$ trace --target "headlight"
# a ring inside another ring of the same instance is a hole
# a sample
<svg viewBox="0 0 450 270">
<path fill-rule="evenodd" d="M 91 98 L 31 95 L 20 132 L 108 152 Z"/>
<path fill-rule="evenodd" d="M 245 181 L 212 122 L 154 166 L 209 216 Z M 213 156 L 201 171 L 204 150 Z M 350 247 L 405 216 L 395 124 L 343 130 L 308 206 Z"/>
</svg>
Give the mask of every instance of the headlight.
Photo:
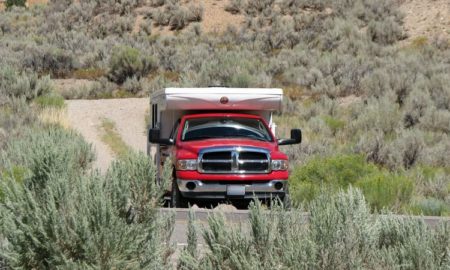
<svg viewBox="0 0 450 270">
<path fill-rule="evenodd" d="M 186 159 L 182 160 L 178 160 L 176 165 L 176 169 L 179 170 L 190 170 L 192 171 L 197 170 L 197 160 L 195 159 Z"/>
<path fill-rule="evenodd" d="M 289 163 L 288 160 L 272 160 L 271 166 L 272 170 L 276 171 L 287 170 L 288 170 Z"/>
</svg>

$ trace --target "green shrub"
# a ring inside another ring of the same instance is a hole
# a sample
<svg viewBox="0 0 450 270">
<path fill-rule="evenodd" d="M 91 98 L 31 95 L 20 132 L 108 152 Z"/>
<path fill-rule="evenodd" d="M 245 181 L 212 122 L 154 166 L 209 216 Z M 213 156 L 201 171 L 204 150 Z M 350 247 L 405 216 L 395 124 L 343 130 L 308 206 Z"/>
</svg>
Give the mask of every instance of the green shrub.
<svg viewBox="0 0 450 270">
<path fill-rule="evenodd" d="M 310 182 L 300 182 L 298 183 L 292 180 L 294 178 L 291 178 L 291 180 L 289 184 L 290 186 L 290 194 L 295 206 L 302 202 L 309 202 L 316 198 L 320 192 L 324 192 L 328 189 L 326 187 Z"/>
<path fill-rule="evenodd" d="M 64 77 L 72 72 L 76 65 L 76 59 L 74 55 L 70 50 L 64 50 L 48 45 L 44 46 L 28 48 L 23 61 L 23 65 L 28 68 L 30 68 L 35 72 L 42 74 L 49 74 L 58 77 Z"/>
<path fill-rule="evenodd" d="M 345 126 L 345 121 L 338 119 L 335 118 L 330 116 L 324 116 L 323 118 L 325 122 L 332 131 L 333 135 L 334 135 L 341 129 Z"/>
<path fill-rule="evenodd" d="M 429 92 L 425 90 L 416 88 L 412 91 L 410 95 L 405 102 L 404 119 L 404 127 L 409 128 L 423 121 L 422 119 L 430 108 L 432 107 L 432 101 Z"/>
<path fill-rule="evenodd" d="M 405 35 L 400 25 L 391 18 L 387 18 L 387 20 L 381 21 L 371 21 L 368 26 L 367 33 L 372 40 L 383 45 L 392 44 L 397 41 L 405 37 Z"/>
<path fill-rule="evenodd" d="M 143 82 L 139 80 L 134 76 L 132 78 L 128 78 L 124 83 L 122 86 L 125 91 L 132 95 L 136 95 L 141 92 L 143 91 Z"/>
<path fill-rule="evenodd" d="M 60 95 L 56 93 L 53 93 L 49 94 L 37 97 L 34 101 L 40 108 L 46 108 L 51 107 L 58 108 L 62 108 L 65 106 L 65 102 L 64 98 Z"/>
<path fill-rule="evenodd" d="M 4 179 L 11 179 L 19 183 L 24 183 L 25 178 L 26 179 L 28 171 L 27 168 L 20 166 L 13 166 L 7 170 L 4 170 L 2 173 L 1 178 Z"/>
<path fill-rule="evenodd" d="M 237 14 L 241 12 L 241 8 L 243 7 L 243 0 L 230 0 L 228 4 L 225 6 L 225 10 L 233 14 Z"/>
<path fill-rule="evenodd" d="M 387 268 L 394 269 L 398 268 L 409 269 L 427 269 L 431 268 L 440 269 L 444 269 L 450 267 L 450 256 L 449 252 L 450 240 L 450 227 L 448 222 L 441 223 L 434 229 L 426 225 L 424 221 L 419 218 L 411 218 L 387 215 L 378 218 L 378 235 L 377 244 L 379 251 L 377 255 L 377 260 L 379 260 L 379 268 Z"/>
<path fill-rule="evenodd" d="M 25 97 L 17 98 L 8 98 L 5 105 L 0 106 L 0 149 L 4 149 L 3 147 L 7 142 L 16 138 L 25 132 L 26 132 L 26 127 L 33 126 L 38 122 L 37 116 L 35 111 L 30 107 L 26 101 Z"/>
<path fill-rule="evenodd" d="M 109 72 L 108 77 L 113 81 L 120 84 L 126 81 L 127 78 L 135 77 L 139 79 L 157 68 L 156 63 L 153 57 L 149 56 L 144 56 L 138 49 L 122 46 L 124 47 L 116 47 L 113 51 L 109 64 L 110 69 Z"/>
<path fill-rule="evenodd" d="M 113 162 L 106 174 L 106 179 L 114 179 L 107 184 L 108 191 L 117 209 L 121 209 L 121 215 L 132 221 L 145 221 L 146 215 L 153 214 L 154 208 L 162 203 L 162 196 L 167 189 L 170 182 L 168 177 L 165 173 L 159 183 L 156 180 L 156 169 L 151 161 L 150 163 L 146 154 L 130 152 L 127 156 L 122 157 L 118 160 Z M 166 165 L 164 173 L 169 169 L 168 165 Z"/>
<path fill-rule="evenodd" d="M 42 95 L 49 94 L 53 89 L 53 85 L 52 85 L 49 77 L 45 77 L 39 78 L 36 74 L 32 73 L 30 74 L 17 72 L 16 70 L 8 66 L 0 68 L 0 99 L 5 97 L 14 98 L 19 98 L 24 97 L 28 100 L 31 100 L 37 97 Z"/>
<path fill-rule="evenodd" d="M 4 168 L 8 170 L 13 166 L 20 166 L 28 170 L 27 176 L 24 181 L 27 186 L 32 186 L 38 189 L 44 188 L 48 180 L 52 177 L 60 177 L 78 175 L 86 171 L 94 159 L 94 154 L 90 144 L 86 143 L 80 135 L 72 131 L 68 131 L 60 127 L 54 126 L 44 129 L 33 128 L 29 129 L 19 138 L 11 141 L 7 143 L 5 151 L 0 155 L 0 168 Z"/>
<path fill-rule="evenodd" d="M 156 26 L 165 26 L 169 24 L 170 20 L 170 14 L 167 13 L 161 8 L 154 10 L 152 17 Z"/>
<path fill-rule="evenodd" d="M 444 168 L 436 167 L 424 166 L 420 166 L 410 172 L 411 178 L 413 178 L 415 182 L 416 186 L 416 191 L 420 196 L 425 197 L 430 197 L 445 201 L 450 194 L 450 181 L 449 172 L 445 172 Z"/>
<path fill-rule="evenodd" d="M 404 209 L 409 203 L 414 191 L 414 182 L 404 175 L 400 175 L 383 170 L 368 162 L 361 155 L 342 155 L 324 158 L 316 158 L 311 160 L 304 165 L 298 167 L 293 173 L 290 180 L 290 190 L 292 199 L 295 203 L 306 202 L 310 202 L 320 194 L 324 192 L 331 194 L 335 193 L 341 188 L 345 189 L 352 185 L 361 188 L 370 206 L 374 209 L 392 208 L 398 210 Z"/>
<path fill-rule="evenodd" d="M 11 166 L 13 167 L 7 170 L 4 170 L 0 176 L 0 181 L 4 181 L 1 179 L 8 179 L 22 184 L 27 176 L 28 171 L 27 168 L 26 168 L 19 166 Z M 0 203 L 3 202 L 3 199 L 5 195 L 3 191 L 2 192 L 2 188 L 0 185 Z"/>
<path fill-rule="evenodd" d="M 88 176 L 50 176 L 44 189 L 40 190 L 28 189 L 17 183 L 9 181 L 5 185 L 6 191 L 5 202 L 0 205 L 0 227 L 5 244 L 0 250 L 0 256 L 6 259 L 7 264 L 14 268 L 41 269 L 166 269 L 168 265 L 168 257 L 171 253 L 168 244 L 174 221 L 173 216 L 161 216 L 155 208 L 161 193 L 155 182 L 155 169 L 145 155 L 131 155 L 127 160 L 116 162 L 105 178 L 95 174 Z"/>
<path fill-rule="evenodd" d="M 316 251 L 318 256 L 316 260 L 318 264 L 325 269 L 334 268 L 346 269 L 361 268 L 371 268 L 366 265 L 374 262 L 370 260 L 374 256 L 375 241 L 377 236 L 376 225 L 371 215 L 369 206 L 365 201 L 363 194 L 357 189 L 349 188 L 348 192 L 340 192 L 334 195 L 326 194 L 322 194 L 312 201 L 309 207 L 310 216 L 310 238 L 315 244 Z"/>
<path fill-rule="evenodd" d="M 372 208 L 380 210 L 379 209 L 396 207 L 398 209 L 409 204 L 411 198 L 414 190 L 414 184 L 412 180 L 405 176 L 399 175 L 395 175 L 391 173 L 381 173 L 383 172 L 367 176 L 357 182 L 356 186 L 362 190 L 368 202 Z"/>
<path fill-rule="evenodd" d="M 165 0 L 151 0 L 151 4 L 153 7 L 157 7 L 162 6 L 165 4 Z"/>
<path fill-rule="evenodd" d="M 198 263 L 196 259 L 198 255 L 198 249 L 197 245 L 198 239 L 198 229 L 196 225 L 195 214 L 192 207 L 189 212 L 188 228 L 187 233 L 187 241 L 188 245 L 182 250 L 178 261 L 178 269 L 195 269 Z"/>
<path fill-rule="evenodd" d="M 412 205 L 411 209 L 413 213 L 418 215 L 435 216 L 442 216 L 449 215 L 450 213 L 450 206 L 444 201 L 434 198 L 426 198 L 419 201 Z"/>
<path fill-rule="evenodd" d="M 26 0 L 6 0 L 5 5 L 8 8 L 12 8 L 10 7 L 16 6 L 25 7 L 26 5 Z"/>
<path fill-rule="evenodd" d="M 248 0 L 244 8 L 247 13 L 253 16 L 256 16 L 261 13 L 265 10 L 268 9 L 273 8 L 275 1 L 276 0 Z"/>
<path fill-rule="evenodd" d="M 188 23 L 188 10 L 185 8 L 184 8 L 180 7 L 182 8 L 177 8 L 173 13 L 169 21 L 170 29 L 173 30 L 180 30 L 186 27 Z"/>
<path fill-rule="evenodd" d="M 367 163 L 364 157 L 359 155 L 339 155 L 337 156 L 322 158 L 317 158 L 313 159 L 306 164 L 297 168 L 292 175 L 291 182 L 291 190 L 295 191 L 297 189 L 297 185 L 301 183 L 310 183 L 313 185 L 320 187 L 325 187 L 337 190 L 340 188 L 345 188 L 368 175 L 378 172 L 377 166 Z"/>
<path fill-rule="evenodd" d="M 351 188 L 347 191 L 332 195 L 323 194 L 313 200 L 307 209 L 310 214 L 309 219 L 298 211 L 286 211 L 276 206 L 268 211 L 264 210 L 258 201 L 250 207 L 249 225 L 228 223 L 223 215 L 216 213 L 209 217 L 207 226 L 201 231 L 205 244 L 201 255 L 196 252 L 198 241 L 191 240 L 180 258 L 180 269 L 445 269 L 450 267 L 450 227 L 448 223 L 441 224 L 435 229 L 430 228 L 420 219 L 394 216 L 389 214 L 382 216 L 372 215 L 361 191 Z M 191 238 L 195 238 L 195 234 L 191 234 Z"/>
<path fill-rule="evenodd" d="M 255 79 L 249 74 L 247 72 L 243 72 L 241 73 L 232 75 L 227 86 L 232 87 L 245 88 L 249 87 L 254 84 Z"/>
<path fill-rule="evenodd" d="M 188 9 L 188 14 L 187 18 L 189 22 L 198 22 L 202 21 L 203 17 L 203 10 L 204 12 L 203 6 L 199 5 L 198 6 L 194 5 L 190 5 L 186 8 Z"/>
</svg>

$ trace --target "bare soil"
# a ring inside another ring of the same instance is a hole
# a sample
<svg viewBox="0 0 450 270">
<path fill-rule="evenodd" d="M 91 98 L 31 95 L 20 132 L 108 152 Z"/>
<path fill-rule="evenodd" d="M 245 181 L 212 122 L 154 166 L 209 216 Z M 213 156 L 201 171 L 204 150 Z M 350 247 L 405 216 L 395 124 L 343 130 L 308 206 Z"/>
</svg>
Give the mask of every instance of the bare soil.
<svg viewBox="0 0 450 270">
<path fill-rule="evenodd" d="M 127 99 L 84 100 L 66 100 L 69 125 L 83 135 L 86 140 L 93 145 L 97 154 L 97 158 L 94 167 L 99 169 L 104 173 L 115 158 L 114 154 L 106 144 L 101 140 L 100 127 L 102 119 L 106 118 L 115 123 L 116 129 L 121 136 L 124 142 L 136 151 L 146 152 L 146 135 L 145 116 L 148 111 L 149 105 L 149 98 L 131 98 Z"/>
<path fill-rule="evenodd" d="M 408 40 L 412 40 L 419 37 L 425 37 L 429 39 L 439 38 L 450 39 L 450 0 L 403 0 L 400 6 L 400 10 L 404 13 L 404 26 L 405 30 L 408 35 Z"/>
<path fill-rule="evenodd" d="M 240 14 L 232 14 L 226 11 L 225 10 L 225 6 L 228 5 L 228 0 L 191 0 L 182 2 L 183 5 L 193 4 L 196 5 L 201 5 L 204 9 L 203 18 L 201 22 L 200 21 L 201 28 L 204 33 L 209 33 L 213 32 L 218 33 L 223 33 L 229 26 L 240 27 L 244 21 L 245 17 Z M 164 27 L 153 27 L 152 32 L 156 34 L 167 35 L 173 34 L 174 32 L 170 30 L 168 25 Z M 135 27 L 134 31 L 138 30 Z"/>
<path fill-rule="evenodd" d="M 95 81 L 84 79 L 53 79 L 52 81 L 56 89 L 59 93 L 70 92 L 71 90 L 87 88 L 88 89 L 93 85 Z"/>
<path fill-rule="evenodd" d="M 239 14 L 234 15 L 226 11 L 225 10 L 225 6 L 228 5 L 228 0 L 223 0 L 219 1 L 215 0 L 195 0 L 194 3 L 201 3 L 204 8 L 204 12 L 203 19 L 201 23 L 203 31 L 207 33 L 210 32 L 223 32 L 230 26 L 239 27 L 244 21 L 244 16 Z"/>
</svg>

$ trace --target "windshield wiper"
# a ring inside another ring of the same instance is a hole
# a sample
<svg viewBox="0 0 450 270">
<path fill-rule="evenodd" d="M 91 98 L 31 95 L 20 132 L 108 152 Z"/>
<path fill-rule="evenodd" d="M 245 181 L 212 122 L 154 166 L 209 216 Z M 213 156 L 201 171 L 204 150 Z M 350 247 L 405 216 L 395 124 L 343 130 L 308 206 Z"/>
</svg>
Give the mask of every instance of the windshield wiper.
<svg viewBox="0 0 450 270">
<path fill-rule="evenodd" d="M 243 135 L 225 136 L 217 136 L 205 135 L 201 135 L 203 136 L 198 136 L 190 138 L 185 138 L 184 141 L 190 141 L 206 139 L 222 139 L 237 138 L 241 138 L 252 139 L 260 141 L 264 141 L 266 142 L 270 140 L 253 135 Z"/>
<path fill-rule="evenodd" d="M 260 141 L 265 141 L 267 142 L 268 140 L 264 138 L 258 137 L 254 135 L 237 135 L 232 137 L 246 138 L 249 139 L 254 139 Z"/>
<path fill-rule="evenodd" d="M 212 136 L 204 135 L 202 136 L 198 136 L 191 138 L 185 138 L 184 141 L 191 141 L 195 140 L 208 139 L 223 138 L 218 136 Z"/>
</svg>

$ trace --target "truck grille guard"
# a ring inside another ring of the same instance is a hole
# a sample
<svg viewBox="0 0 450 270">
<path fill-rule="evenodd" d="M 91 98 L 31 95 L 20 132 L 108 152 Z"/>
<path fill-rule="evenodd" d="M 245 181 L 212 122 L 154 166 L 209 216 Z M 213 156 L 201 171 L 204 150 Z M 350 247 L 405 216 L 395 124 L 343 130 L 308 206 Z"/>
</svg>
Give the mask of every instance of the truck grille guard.
<svg viewBox="0 0 450 270">
<path fill-rule="evenodd" d="M 270 152 L 264 149 L 252 147 L 215 147 L 203 149 L 199 152 L 198 163 L 198 170 L 200 173 L 221 174 L 265 174 L 271 172 L 271 161 Z"/>
</svg>

